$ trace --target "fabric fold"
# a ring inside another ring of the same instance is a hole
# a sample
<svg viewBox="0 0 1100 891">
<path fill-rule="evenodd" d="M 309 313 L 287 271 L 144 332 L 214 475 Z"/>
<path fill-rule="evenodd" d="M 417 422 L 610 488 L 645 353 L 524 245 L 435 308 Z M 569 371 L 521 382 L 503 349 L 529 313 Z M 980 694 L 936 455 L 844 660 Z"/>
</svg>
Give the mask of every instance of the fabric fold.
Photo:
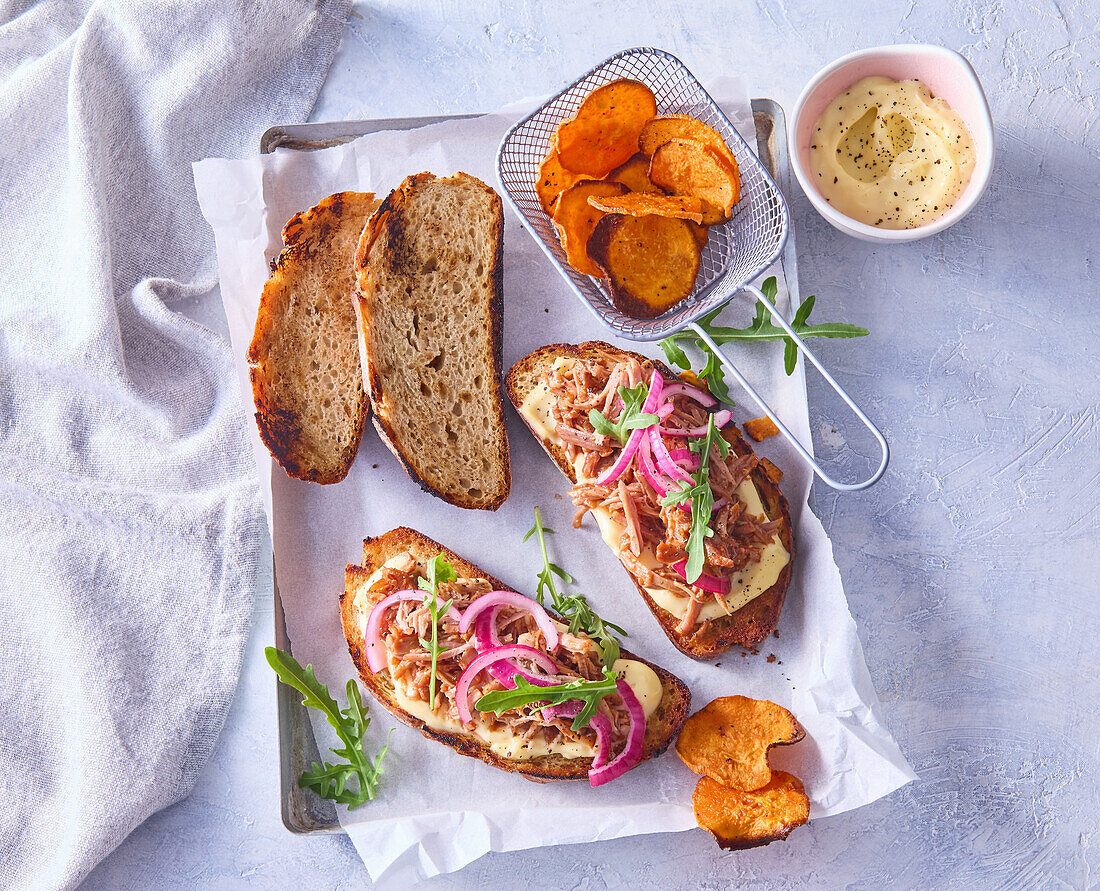
<svg viewBox="0 0 1100 891">
<path fill-rule="evenodd" d="M 0 168 L 0 199 L 9 234 L 0 257 L 0 528 L 0 645 L 9 666 L 0 685 L 0 887 L 71 888 L 147 816 L 186 795 L 213 748 L 232 701 L 249 628 L 264 531 L 262 504 L 229 344 L 180 312 L 217 297 L 214 238 L 197 205 L 190 164 L 205 155 L 250 155 L 267 126 L 306 119 L 334 56 L 349 10 L 348 0 L 267 0 L 246 4 L 64 2 L 45 0 L 0 23 L 0 113 L 7 156 Z"/>
</svg>

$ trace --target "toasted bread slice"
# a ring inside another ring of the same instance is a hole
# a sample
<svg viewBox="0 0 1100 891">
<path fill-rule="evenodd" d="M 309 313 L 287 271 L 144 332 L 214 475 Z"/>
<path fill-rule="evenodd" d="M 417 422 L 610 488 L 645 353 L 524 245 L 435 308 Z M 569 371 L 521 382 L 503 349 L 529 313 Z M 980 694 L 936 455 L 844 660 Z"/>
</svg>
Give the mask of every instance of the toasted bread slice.
<svg viewBox="0 0 1100 891">
<path fill-rule="evenodd" d="M 778 533 L 791 558 L 771 587 L 731 614 L 700 622 L 689 635 L 677 632 L 677 618 L 655 603 L 644 587 L 632 576 L 638 591 L 670 640 L 685 655 L 702 660 L 713 659 L 734 645 L 750 648 L 757 646 L 776 627 L 790 580 L 794 552 L 789 507 L 776 482 L 768 472 L 770 462 L 762 463 L 750 474 L 770 520 L 783 519 Z M 601 355 L 622 358 L 633 356 L 647 369 L 658 368 L 668 381 L 677 378 L 664 364 L 638 354 L 630 353 L 603 342 L 594 341 L 580 344 L 551 344 L 534 351 L 515 364 L 506 376 L 506 391 L 517 412 L 533 388 L 543 386 L 544 376 L 558 357 L 590 358 Z M 576 483 L 576 474 L 563 448 L 546 439 L 528 423 L 529 427 L 548 454 L 572 482 Z M 734 453 L 743 455 L 753 451 L 732 424 L 723 431 Z"/>
<path fill-rule="evenodd" d="M 409 177 L 385 199 L 362 233 L 355 260 L 360 353 L 375 426 L 388 447 L 422 488 L 460 507 L 495 510 L 507 499 L 512 481 L 500 383 L 502 369 L 503 213 L 499 195 L 479 180 L 462 172 L 446 179 L 423 173 Z"/>
<path fill-rule="evenodd" d="M 366 661 L 363 636 L 364 612 L 356 607 L 356 595 L 375 571 L 390 558 L 408 552 L 421 562 L 441 553 L 453 565 L 459 577 L 483 578 L 489 581 L 495 590 L 514 590 L 448 549 L 412 529 L 400 527 L 364 541 L 363 566 L 347 566 L 345 591 L 341 595 L 341 618 L 351 657 L 359 672 L 362 682 L 378 702 L 404 723 L 418 730 L 425 736 L 443 743 L 461 753 L 506 771 L 519 773 L 535 781 L 586 779 L 593 763 L 591 758 L 568 758 L 558 752 L 527 759 L 511 759 L 495 754 L 485 742 L 472 735 L 436 730 L 404 711 L 395 701 L 393 684 L 388 672 L 372 673 Z M 690 705 L 690 692 L 683 682 L 664 669 L 622 650 L 622 658 L 638 660 L 651 668 L 661 680 L 663 696 L 655 711 L 648 717 L 644 742 L 643 761 L 663 753 L 678 733 L 687 717 Z"/>
<path fill-rule="evenodd" d="M 343 192 L 329 196 L 309 210 L 296 214 L 283 229 L 284 249 L 272 263 L 272 272 L 262 294 L 254 335 L 247 354 L 260 437 L 275 459 L 291 477 L 324 484 L 339 482 L 347 475 L 359 448 L 367 412 L 367 402 L 362 380 L 352 295 L 354 286 L 353 254 L 363 227 L 380 202 L 371 193 Z"/>
</svg>

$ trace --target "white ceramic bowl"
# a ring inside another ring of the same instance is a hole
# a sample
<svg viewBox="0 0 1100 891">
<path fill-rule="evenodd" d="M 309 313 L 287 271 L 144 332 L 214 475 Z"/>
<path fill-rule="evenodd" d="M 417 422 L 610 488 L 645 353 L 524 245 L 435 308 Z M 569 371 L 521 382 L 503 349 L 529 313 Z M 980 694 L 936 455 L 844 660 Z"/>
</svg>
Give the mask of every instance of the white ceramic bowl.
<svg viewBox="0 0 1100 891">
<path fill-rule="evenodd" d="M 943 47 L 924 44 L 902 44 L 866 49 L 844 56 L 823 69 L 808 83 L 795 105 L 789 130 L 789 151 L 795 175 L 808 198 L 820 214 L 837 229 L 862 240 L 883 243 L 908 242 L 940 232 L 964 217 L 977 203 L 988 184 L 992 170 L 994 154 L 993 125 L 987 101 L 980 82 L 969 62 L 959 53 Z M 810 146 L 814 124 L 833 99 L 858 80 L 875 74 L 899 80 L 916 78 L 926 84 L 934 96 L 945 100 L 960 116 L 970 130 L 976 152 L 976 163 L 968 185 L 956 203 L 942 216 L 919 227 L 896 230 L 878 228 L 855 220 L 837 211 L 820 193 L 810 172 Z"/>
</svg>

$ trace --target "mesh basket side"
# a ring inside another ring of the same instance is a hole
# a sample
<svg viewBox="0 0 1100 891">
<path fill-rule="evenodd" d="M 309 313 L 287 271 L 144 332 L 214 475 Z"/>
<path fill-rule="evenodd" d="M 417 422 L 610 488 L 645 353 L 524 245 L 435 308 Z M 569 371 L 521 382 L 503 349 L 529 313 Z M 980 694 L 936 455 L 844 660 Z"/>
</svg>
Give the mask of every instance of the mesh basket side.
<svg viewBox="0 0 1100 891">
<path fill-rule="evenodd" d="M 749 146 L 683 63 L 665 51 L 639 47 L 614 55 L 559 93 L 512 129 L 502 143 L 498 160 L 500 183 L 511 203 L 573 289 L 604 324 L 621 337 L 634 340 L 655 340 L 681 329 L 690 322 L 722 304 L 775 260 L 787 238 L 788 216 L 784 199 Z M 567 264 L 553 224 L 542 208 L 535 188 L 541 162 L 548 153 L 559 123 L 574 115 L 588 94 L 601 85 L 624 78 L 642 81 L 656 94 L 658 114 L 687 114 L 709 125 L 722 136 L 738 163 L 741 179 L 741 197 L 729 222 L 710 228 L 710 238 L 702 253 L 700 271 L 691 295 L 659 318 L 646 320 L 631 318 L 613 307 L 606 285 L 576 272 Z"/>
</svg>

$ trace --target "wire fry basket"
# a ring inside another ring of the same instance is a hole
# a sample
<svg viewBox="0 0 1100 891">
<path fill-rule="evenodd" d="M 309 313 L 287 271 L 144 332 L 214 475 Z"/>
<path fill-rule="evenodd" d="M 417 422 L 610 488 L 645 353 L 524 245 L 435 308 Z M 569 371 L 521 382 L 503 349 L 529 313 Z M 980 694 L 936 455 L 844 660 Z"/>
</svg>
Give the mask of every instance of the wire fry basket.
<svg viewBox="0 0 1100 891">
<path fill-rule="evenodd" d="M 498 159 L 499 179 L 512 205 L 568 282 L 593 313 L 619 336 L 636 342 L 661 339 L 728 301 L 747 282 L 755 278 L 778 258 L 788 234 L 788 211 L 778 189 L 748 145 L 690 71 L 673 55 L 658 49 L 640 48 L 623 51 L 592 69 L 510 130 L 502 144 Z M 656 319 L 640 320 L 622 313 L 612 304 L 607 286 L 572 269 L 567 263 L 552 221 L 542 209 L 535 187 L 543 161 L 560 122 L 574 115 L 588 94 L 602 85 L 623 78 L 640 80 L 656 94 L 658 114 L 688 114 L 717 130 L 733 153 L 741 171 L 741 196 L 728 223 L 711 227 L 707 244 L 702 253 L 699 273 L 691 296 Z"/>
<path fill-rule="evenodd" d="M 713 99 L 680 60 L 664 50 L 644 47 L 624 50 L 596 66 L 515 125 L 503 139 L 498 156 L 498 177 L 509 203 L 574 292 L 605 326 L 622 338 L 633 341 L 657 341 L 690 326 L 711 347 L 722 362 L 824 482 L 844 492 L 866 488 L 881 478 L 888 462 L 889 448 L 882 434 L 835 381 L 761 292 L 750 284 L 777 259 L 788 236 L 789 216 L 783 196 L 756 156 Z M 559 124 L 574 115 L 586 97 L 596 88 L 620 79 L 635 79 L 647 85 L 655 95 L 658 114 L 686 114 L 717 130 L 735 157 L 740 171 L 741 193 L 730 220 L 710 228 L 693 291 L 685 299 L 654 319 L 636 319 L 615 308 L 606 283 L 578 272 L 568 264 L 553 223 L 541 206 L 536 189 L 540 165 L 549 152 Z M 763 302 L 776 324 L 782 328 L 877 439 L 883 456 L 879 467 L 869 479 L 853 483 L 834 481 L 697 323 L 701 317 L 727 303 L 740 292 L 748 292 Z"/>
</svg>

